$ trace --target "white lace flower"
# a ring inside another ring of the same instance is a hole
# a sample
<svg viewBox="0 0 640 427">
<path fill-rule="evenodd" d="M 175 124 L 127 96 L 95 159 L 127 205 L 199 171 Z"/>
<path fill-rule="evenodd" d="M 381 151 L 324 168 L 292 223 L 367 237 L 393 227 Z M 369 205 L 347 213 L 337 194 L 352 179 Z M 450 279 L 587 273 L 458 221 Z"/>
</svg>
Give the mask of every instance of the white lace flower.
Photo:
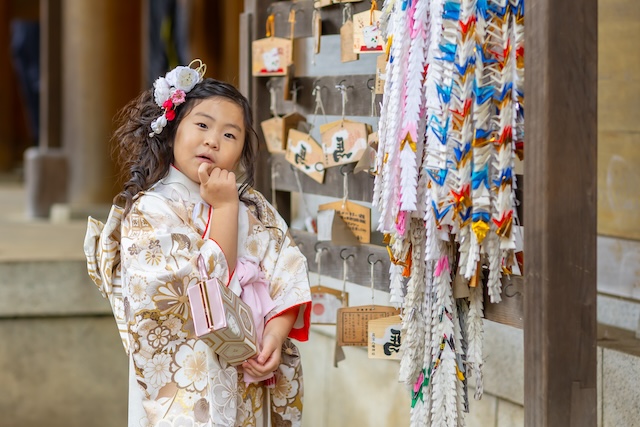
<svg viewBox="0 0 640 427">
<path fill-rule="evenodd" d="M 197 391 L 202 391 L 207 384 L 208 375 L 206 355 L 208 348 L 206 344 L 199 340 L 194 342 L 193 348 L 188 344 L 180 346 L 175 356 L 175 362 L 179 369 L 175 372 L 174 379 L 180 388 L 193 388 Z"/>
<path fill-rule="evenodd" d="M 170 368 L 171 362 L 171 356 L 164 354 L 157 354 L 150 360 L 146 364 L 144 368 L 144 378 L 148 383 L 157 389 L 159 389 L 169 382 L 172 376 Z"/>
<path fill-rule="evenodd" d="M 237 370 L 234 368 L 229 368 L 225 369 L 220 369 L 217 376 L 214 380 L 215 385 L 212 390 L 212 394 L 214 403 L 214 407 L 222 416 L 228 420 L 232 420 L 235 418 L 238 405 L 239 395 L 237 387 Z"/>
<path fill-rule="evenodd" d="M 163 103 L 169 98 L 171 94 L 169 81 L 163 77 L 159 77 L 154 83 L 154 99 L 156 104 L 160 107 L 162 107 Z"/>
<path fill-rule="evenodd" d="M 179 66 L 167 73 L 166 78 L 170 85 L 178 89 L 188 92 L 199 82 L 200 76 L 198 72 L 194 69 L 187 67 Z"/>
<path fill-rule="evenodd" d="M 144 278 L 136 275 L 128 277 L 128 287 L 124 290 L 129 295 L 134 308 L 137 308 L 142 305 L 149 303 L 150 301 L 149 295 L 147 293 L 147 288 L 148 284 Z"/>
</svg>

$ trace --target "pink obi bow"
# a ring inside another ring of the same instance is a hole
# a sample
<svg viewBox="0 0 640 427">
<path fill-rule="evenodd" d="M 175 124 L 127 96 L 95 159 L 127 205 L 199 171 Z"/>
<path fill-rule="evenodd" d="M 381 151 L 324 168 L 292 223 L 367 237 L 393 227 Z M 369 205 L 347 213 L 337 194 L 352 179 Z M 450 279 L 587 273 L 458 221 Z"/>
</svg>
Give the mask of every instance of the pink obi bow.
<svg viewBox="0 0 640 427">
<path fill-rule="evenodd" d="M 269 284 L 262 271 L 256 258 L 247 256 L 238 258 L 234 275 L 238 280 L 242 288 L 241 298 L 251 309 L 256 330 L 259 352 L 261 349 L 262 341 L 265 324 L 265 317 L 276 306 L 269 293 Z M 245 384 L 271 379 L 274 374 L 272 373 L 260 378 L 256 378 L 244 371 Z"/>
</svg>

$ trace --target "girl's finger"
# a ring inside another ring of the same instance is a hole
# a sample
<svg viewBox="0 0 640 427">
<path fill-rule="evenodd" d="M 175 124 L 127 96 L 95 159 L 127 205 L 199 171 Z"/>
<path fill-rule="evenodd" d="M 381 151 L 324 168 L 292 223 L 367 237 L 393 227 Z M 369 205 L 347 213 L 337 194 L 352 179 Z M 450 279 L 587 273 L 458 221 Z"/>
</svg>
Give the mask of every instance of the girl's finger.
<svg viewBox="0 0 640 427">
<path fill-rule="evenodd" d="M 200 183 L 205 183 L 208 181 L 209 177 L 209 167 L 206 163 L 202 163 L 198 168 L 198 177 L 200 181 Z"/>
</svg>

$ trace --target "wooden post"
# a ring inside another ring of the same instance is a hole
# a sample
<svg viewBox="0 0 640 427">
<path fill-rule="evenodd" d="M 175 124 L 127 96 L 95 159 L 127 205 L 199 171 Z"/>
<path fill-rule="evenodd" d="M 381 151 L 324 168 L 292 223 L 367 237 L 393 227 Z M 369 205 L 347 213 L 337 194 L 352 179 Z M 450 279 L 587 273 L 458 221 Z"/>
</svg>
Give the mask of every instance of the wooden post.
<svg viewBox="0 0 640 427">
<path fill-rule="evenodd" d="M 40 57 L 41 66 L 40 79 L 40 134 L 39 147 L 44 149 L 61 147 L 61 99 L 62 95 L 61 82 L 61 58 L 62 54 L 61 43 L 62 24 L 61 9 L 61 0 L 40 0 L 40 9 L 41 17 L 40 21 L 41 30 L 40 44 L 41 48 Z"/>
<path fill-rule="evenodd" d="M 525 50 L 526 54 L 526 138 L 524 203 L 526 207 L 524 328 L 525 364 L 525 426 L 564 426 L 587 427 L 596 425 L 596 223 L 597 69 L 597 0 L 535 0 L 526 2 Z"/>
<path fill-rule="evenodd" d="M 69 201 L 72 207 L 82 207 L 110 203 L 119 188 L 116 168 L 112 161 L 110 140 L 114 130 L 113 118 L 124 105 L 140 93 L 141 44 L 142 0 L 104 0 L 88 2 L 81 0 L 65 0 L 62 4 L 62 24 L 65 29 L 62 38 L 62 87 L 62 138 L 64 147 L 69 156 L 70 172 Z"/>
<path fill-rule="evenodd" d="M 254 127 L 260 138 L 260 146 L 256 171 L 256 178 L 255 188 L 261 192 L 273 203 L 271 199 L 271 169 L 269 159 L 269 154 L 264 143 L 264 138 L 259 124 L 270 117 L 269 108 L 270 95 L 266 85 L 265 77 L 251 77 L 250 93 L 244 93 L 248 98 L 252 108 L 254 121 Z M 264 0 L 245 0 L 243 16 L 241 22 L 250 23 L 250 30 L 251 38 L 248 49 L 251 49 L 250 42 L 256 39 L 265 37 L 265 26 L 268 6 L 271 2 Z M 290 193 L 278 191 L 276 195 L 278 211 L 286 221 L 290 223 L 291 213 Z M 239 70 L 241 75 L 251 75 L 251 62 L 249 61 L 248 68 Z M 241 89 L 246 91 L 246 82 L 241 81 Z M 247 63 L 241 60 L 241 64 Z"/>
</svg>

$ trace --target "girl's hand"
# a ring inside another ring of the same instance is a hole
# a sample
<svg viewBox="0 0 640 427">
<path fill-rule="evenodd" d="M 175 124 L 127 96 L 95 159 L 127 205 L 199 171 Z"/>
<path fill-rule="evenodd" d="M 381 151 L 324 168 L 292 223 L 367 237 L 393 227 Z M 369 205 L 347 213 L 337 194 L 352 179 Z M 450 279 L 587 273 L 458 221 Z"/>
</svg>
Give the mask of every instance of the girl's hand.
<svg viewBox="0 0 640 427">
<path fill-rule="evenodd" d="M 222 208 L 226 206 L 237 207 L 239 203 L 238 193 L 236 186 L 236 178 L 234 173 L 216 167 L 212 169 L 210 164 L 202 163 L 199 167 L 198 172 L 200 183 L 200 194 L 204 201 L 205 201 L 215 209 Z"/>
<path fill-rule="evenodd" d="M 275 371 L 281 363 L 281 352 L 282 346 L 293 326 L 297 317 L 299 308 L 295 307 L 286 311 L 280 315 L 271 319 L 265 326 L 263 335 L 262 348 L 258 356 L 253 358 L 242 364 L 245 371 L 257 378 L 265 376 Z"/>
<path fill-rule="evenodd" d="M 267 334 L 263 336 L 262 349 L 258 356 L 243 363 L 242 366 L 245 371 L 246 372 L 257 378 L 265 376 L 275 371 L 281 363 L 281 350 L 283 342 L 275 334 Z"/>
</svg>

